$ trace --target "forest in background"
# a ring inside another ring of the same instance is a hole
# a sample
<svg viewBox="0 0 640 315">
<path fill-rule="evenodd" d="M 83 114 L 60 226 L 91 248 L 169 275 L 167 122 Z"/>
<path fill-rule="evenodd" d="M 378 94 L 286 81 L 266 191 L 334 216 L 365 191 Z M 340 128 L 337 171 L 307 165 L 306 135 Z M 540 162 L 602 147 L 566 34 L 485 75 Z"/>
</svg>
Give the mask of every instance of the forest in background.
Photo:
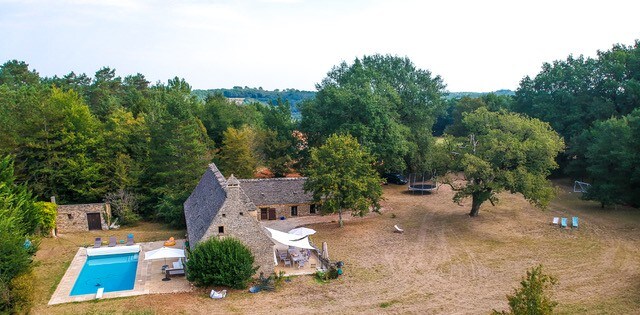
<svg viewBox="0 0 640 315">
<path fill-rule="evenodd" d="M 460 122 L 466 114 L 483 107 L 491 111 L 514 112 L 547 121 L 565 140 L 568 148 L 559 158 L 560 173 L 592 183 L 593 187 L 587 197 L 607 204 L 623 203 L 638 206 L 640 174 L 633 165 L 639 165 L 638 123 L 640 96 L 640 50 L 637 42 L 630 46 L 616 44 L 611 50 L 599 52 L 597 58 L 573 57 L 545 64 L 534 78 L 524 77 L 516 91 L 452 97 L 441 78 L 414 66 L 410 59 L 383 55 L 366 56 L 335 66 L 313 92 L 292 90 L 276 91 L 237 87 L 226 90 L 193 91 L 185 79 L 173 78 L 164 83 L 151 84 L 141 73 L 120 77 L 109 67 L 99 69 L 93 77 L 72 72 L 64 76 L 42 77 L 24 61 L 9 60 L 0 67 L 0 154 L 14 158 L 17 183 L 25 183 L 38 199 L 47 200 L 54 194 L 61 203 L 96 202 L 106 200 L 123 205 L 115 213 L 125 222 L 142 218 L 162 221 L 178 226 L 183 226 L 182 204 L 197 182 L 207 164 L 214 160 L 225 173 L 245 178 L 254 176 L 258 167 L 266 167 L 277 177 L 293 171 L 303 173 L 309 148 L 318 146 L 333 133 L 350 133 L 375 156 L 379 172 L 431 172 L 436 169 L 433 152 L 435 135 L 463 136 L 466 132 Z M 226 98 L 251 96 L 257 101 L 238 105 Z M 292 116 L 292 106 L 299 109 L 300 118 Z"/>
</svg>

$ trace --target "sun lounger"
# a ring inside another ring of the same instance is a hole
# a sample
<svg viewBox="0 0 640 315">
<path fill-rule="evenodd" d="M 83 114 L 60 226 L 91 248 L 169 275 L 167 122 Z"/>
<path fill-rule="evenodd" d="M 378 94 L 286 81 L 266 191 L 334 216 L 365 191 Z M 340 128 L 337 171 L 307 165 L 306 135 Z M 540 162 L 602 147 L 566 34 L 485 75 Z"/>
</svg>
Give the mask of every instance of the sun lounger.
<svg viewBox="0 0 640 315">
<path fill-rule="evenodd" d="M 228 291 L 224 290 L 217 292 L 219 291 L 212 290 L 210 294 L 210 297 L 213 299 L 221 299 L 225 297 L 227 292 Z"/>
<path fill-rule="evenodd" d="M 402 233 L 405 231 L 399 227 L 397 226 L 399 225 L 394 225 L 395 231 L 397 233 Z"/>
<path fill-rule="evenodd" d="M 176 269 L 184 269 L 184 267 L 181 260 L 179 260 L 177 261 L 172 263 L 173 268 Z"/>
<path fill-rule="evenodd" d="M 165 270 L 166 276 L 166 278 L 169 278 L 170 276 L 181 275 L 185 275 L 185 270 L 182 268 L 170 268 Z"/>
<path fill-rule="evenodd" d="M 105 288 L 102 287 L 98 288 L 98 289 L 96 293 L 95 299 L 99 299 L 103 297 L 104 289 Z"/>
<path fill-rule="evenodd" d="M 572 217 L 572 228 L 578 228 L 578 217 Z"/>
<path fill-rule="evenodd" d="M 112 247 L 116 246 L 117 242 L 117 240 L 115 236 L 112 236 L 109 238 L 109 242 L 108 247 Z"/>
<path fill-rule="evenodd" d="M 102 240 L 101 237 L 96 237 L 95 239 L 93 248 L 100 248 L 102 244 Z"/>
<path fill-rule="evenodd" d="M 127 242 L 126 244 L 127 246 L 134 245 L 134 238 L 133 234 L 129 233 L 131 234 L 128 234 L 127 238 Z"/>
<path fill-rule="evenodd" d="M 559 217 L 554 217 L 552 223 L 554 225 L 558 225 L 560 222 L 559 223 L 560 219 Z"/>
<path fill-rule="evenodd" d="M 561 218 L 561 227 L 564 228 L 568 228 L 567 224 L 567 220 L 569 219 L 565 218 Z"/>
</svg>

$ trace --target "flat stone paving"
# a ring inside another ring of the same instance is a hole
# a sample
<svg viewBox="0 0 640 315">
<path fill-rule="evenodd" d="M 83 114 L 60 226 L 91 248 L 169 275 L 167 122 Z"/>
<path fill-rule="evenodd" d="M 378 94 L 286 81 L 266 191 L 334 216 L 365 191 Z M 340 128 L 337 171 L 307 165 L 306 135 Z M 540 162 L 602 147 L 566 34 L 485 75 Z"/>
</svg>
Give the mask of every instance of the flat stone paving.
<svg viewBox="0 0 640 315">
<path fill-rule="evenodd" d="M 300 268 L 294 264 L 289 267 L 284 266 L 284 262 L 278 259 L 278 265 L 274 269 L 274 273 L 279 274 L 282 270 L 285 276 L 300 275 L 314 274 L 321 269 L 321 265 L 318 258 L 316 253 L 312 251 L 312 255 L 309 257 L 309 261 L 304 265 L 305 266 Z"/>
<path fill-rule="evenodd" d="M 132 296 L 146 294 L 185 292 L 193 290 L 193 286 L 188 282 L 184 276 L 173 276 L 170 281 L 162 281 L 164 274 L 161 267 L 165 264 L 164 260 L 144 261 L 144 253 L 148 251 L 163 247 L 164 241 L 159 241 L 147 243 L 138 243 L 141 247 L 138 260 L 135 283 L 133 289 L 113 292 L 105 292 L 102 298 L 112 298 Z M 79 248 L 70 265 L 57 287 L 48 304 L 51 305 L 64 303 L 85 301 L 95 299 L 95 294 L 89 294 L 74 296 L 69 295 L 87 259 L 86 248 Z M 172 248 L 183 248 L 184 240 L 176 240 L 176 245 Z M 171 266 L 172 262 L 177 261 L 177 259 L 167 259 L 166 264 Z"/>
</svg>

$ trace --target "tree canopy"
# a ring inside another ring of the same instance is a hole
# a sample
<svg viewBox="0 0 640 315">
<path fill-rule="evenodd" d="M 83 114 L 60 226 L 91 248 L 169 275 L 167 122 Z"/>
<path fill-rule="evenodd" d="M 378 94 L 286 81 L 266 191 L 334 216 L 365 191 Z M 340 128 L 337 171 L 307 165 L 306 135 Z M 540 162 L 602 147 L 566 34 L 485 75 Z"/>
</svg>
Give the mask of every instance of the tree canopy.
<svg viewBox="0 0 640 315">
<path fill-rule="evenodd" d="M 352 214 L 362 216 L 370 211 L 370 207 L 376 212 L 379 208 L 379 202 L 382 195 L 381 180 L 372 165 L 374 161 L 370 154 L 359 144 L 355 138 L 349 135 L 332 135 L 327 140 L 325 144 L 318 148 L 312 148 L 310 162 L 307 172 L 308 178 L 304 185 L 305 190 L 313 193 L 314 202 L 320 204 L 323 212 L 339 213 L 339 225 L 343 227 L 342 214 L 343 210 L 351 210 Z"/>
<path fill-rule="evenodd" d="M 640 171 L 637 166 L 640 165 L 640 109 L 637 109 L 630 114 L 619 118 L 614 117 L 607 120 L 596 122 L 593 127 L 585 131 L 577 138 L 575 151 L 582 150 L 585 158 L 586 176 L 592 185 L 582 198 L 600 202 L 602 206 L 616 204 L 628 204 L 636 207 L 640 205 Z"/>
<path fill-rule="evenodd" d="M 579 136 L 598 121 L 627 115 L 640 106 L 640 41 L 636 41 L 632 46 L 617 44 L 607 51 L 599 51 L 596 58 L 576 57 L 570 56 L 566 59 L 543 64 L 542 70 L 534 78 L 526 77 L 521 81 L 515 96 L 516 101 L 513 110 L 546 121 L 567 141 L 569 149 L 564 157 L 567 173 L 577 178 L 586 176 L 585 151 L 571 149 L 576 147 Z"/>
<path fill-rule="evenodd" d="M 467 197 L 472 197 L 470 216 L 477 216 L 481 205 L 487 200 L 493 203 L 497 200 L 497 194 L 504 190 L 514 193 L 521 193 L 529 202 L 542 207 L 546 206 L 553 196 L 553 190 L 546 178 L 557 165 L 554 157 L 564 149 L 564 143 L 559 135 L 550 128 L 549 124 L 537 120 L 510 113 L 491 112 L 484 108 L 480 108 L 473 112 L 465 114 L 463 120 L 464 127 L 468 132 L 466 137 L 455 139 L 451 138 L 438 148 L 446 153 L 439 156 L 449 155 L 449 160 L 441 167 L 450 172 L 462 172 L 467 182 L 463 184 L 459 184 L 449 177 L 445 180 L 456 192 L 453 200 L 458 202 Z"/>
<path fill-rule="evenodd" d="M 372 55 L 357 59 L 350 65 L 344 62 L 332 69 L 321 83 L 317 85 L 318 92 L 315 100 L 301 104 L 302 117 L 301 128 L 307 135 L 310 147 L 316 146 L 322 143 L 333 133 L 348 133 L 354 136 L 376 159 L 381 170 L 392 171 L 401 171 L 409 167 L 413 169 L 425 169 L 430 161 L 427 153 L 433 142 L 431 129 L 437 116 L 443 109 L 444 104 L 441 98 L 444 87 L 440 76 L 432 76 L 429 71 L 417 69 L 409 59 L 392 56 Z"/>
</svg>

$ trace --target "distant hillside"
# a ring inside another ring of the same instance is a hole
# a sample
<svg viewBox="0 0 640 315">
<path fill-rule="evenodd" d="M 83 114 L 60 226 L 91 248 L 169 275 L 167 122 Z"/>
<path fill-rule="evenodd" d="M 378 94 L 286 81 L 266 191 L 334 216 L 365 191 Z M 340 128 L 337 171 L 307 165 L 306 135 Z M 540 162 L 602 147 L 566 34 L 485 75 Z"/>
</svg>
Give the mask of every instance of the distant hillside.
<svg viewBox="0 0 640 315">
<path fill-rule="evenodd" d="M 219 89 L 195 90 L 191 93 L 203 101 L 209 95 L 220 93 L 224 96 L 238 102 L 243 103 L 259 102 L 266 104 L 275 103 L 279 97 L 284 101 L 288 101 L 292 107 L 295 114 L 297 111 L 297 105 L 301 102 L 307 99 L 314 99 L 316 91 L 302 91 L 294 89 L 276 90 L 271 91 L 260 88 L 253 88 L 236 86 L 231 89 L 217 88 Z M 503 89 L 492 92 L 450 92 L 444 97 L 447 99 L 452 99 L 464 97 L 480 97 L 487 94 L 492 93 L 499 95 L 515 95 L 515 92 L 507 89 Z"/>
<path fill-rule="evenodd" d="M 231 89 L 217 88 L 219 89 L 195 90 L 191 93 L 195 95 L 200 99 L 203 100 L 209 95 L 213 95 L 219 93 L 228 98 L 235 99 L 235 101 L 245 103 L 258 102 L 266 104 L 275 103 L 279 97 L 284 101 L 288 101 L 292 108 L 296 109 L 299 103 L 307 99 L 314 99 L 316 92 L 310 91 L 302 91 L 294 89 L 276 90 L 271 91 L 260 88 L 253 88 L 236 86 Z M 241 99 L 245 99 L 242 102 Z"/>
<path fill-rule="evenodd" d="M 465 96 L 474 98 L 483 96 L 487 94 L 493 93 L 497 95 L 506 95 L 511 96 L 515 95 L 515 92 L 511 90 L 506 89 L 502 89 L 492 92 L 449 92 L 449 94 L 445 97 L 448 99 L 452 99 L 465 97 Z"/>
</svg>

